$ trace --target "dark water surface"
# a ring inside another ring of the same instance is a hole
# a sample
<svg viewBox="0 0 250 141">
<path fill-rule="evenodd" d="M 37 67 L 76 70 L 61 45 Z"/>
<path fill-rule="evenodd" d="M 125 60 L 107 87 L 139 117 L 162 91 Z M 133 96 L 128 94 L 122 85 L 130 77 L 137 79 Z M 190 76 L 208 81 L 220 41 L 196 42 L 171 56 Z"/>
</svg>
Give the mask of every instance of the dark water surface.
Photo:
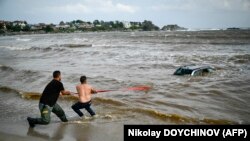
<svg viewBox="0 0 250 141">
<path fill-rule="evenodd" d="M 147 85 L 152 86 L 152 90 L 148 92 L 121 91 L 117 91 L 95 95 L 93 101 L 93 107 L 100 116 L 100 118 L 90 122 L 97 125 L 110 123 L 171 124 L 219 124 L 230 123 L 242 124 L 249 123 L 250 115 L 250 39 L 250 31 L 189 31 L 185 32 L 124 32 L 90 33 L 54 34 L 32 35 L 5 36 L 0 37 L 0 120 L 5 123 L 12 122 L 24 122 L 27 116 L 39 116 L 37 94 L 41 93 L 45 86 L 51 79 L 51 75 L 54 70 L 61 70 L 65 88 L 75 92 L 75 86 L 79 81 L 80 75 L 87 75 L 89 83 L 98 89 L 117 89 L 140 85 Z M 187 76 L 176 76 L 172 75 L 177 67 L 188 64 L 210 65 L 216 68 L 215 72 L 206 76 L 193 77 Z M 76 114 L 69 107 L 77 100 L 69 96 L 60 98 L 59 103 L 65 110 L 66 114 L 70 117 L 76 117 Z M 52 120 L 58 120 L 55 116 Z"/>
</svg>

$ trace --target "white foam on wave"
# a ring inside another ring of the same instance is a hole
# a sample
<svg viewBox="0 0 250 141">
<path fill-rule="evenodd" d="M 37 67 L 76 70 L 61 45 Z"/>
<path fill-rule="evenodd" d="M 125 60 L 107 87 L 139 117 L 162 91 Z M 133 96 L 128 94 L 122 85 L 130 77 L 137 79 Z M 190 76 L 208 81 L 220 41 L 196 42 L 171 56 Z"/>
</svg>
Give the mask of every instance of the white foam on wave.
<svg viewBox="0 0 250 141">
<path fill-rule="evenodd" d="M 14 51 L 22 51 L 31 49 L 33 47 L 20 47 L 6 46 L 0 46 L 2 47 L 9 50 Z"/>
<path fill-rule="evenodd" d="M 74 41 L 79 42 L 88 42 L 90 40 L 86 38 L 73 38 Z"/>
<path fill-rule="evenodd" d="M 32 40 L 30 39 L 26 38 L 28 39 L 22 38 L 18 38 L 15 40 L 19 41 L 23 41 L 26 42 Z"/>
<path fill-rule="evenodd" d="M 215 31 L 224 30 L 221 28 L 190 28 L 185 31 Z"/>
<path fill-rule="evenodd" d="M 109 47 L 113 45 L 109 44 L 94 44 L 91 46 L 96 47 Z"/>
</svg>

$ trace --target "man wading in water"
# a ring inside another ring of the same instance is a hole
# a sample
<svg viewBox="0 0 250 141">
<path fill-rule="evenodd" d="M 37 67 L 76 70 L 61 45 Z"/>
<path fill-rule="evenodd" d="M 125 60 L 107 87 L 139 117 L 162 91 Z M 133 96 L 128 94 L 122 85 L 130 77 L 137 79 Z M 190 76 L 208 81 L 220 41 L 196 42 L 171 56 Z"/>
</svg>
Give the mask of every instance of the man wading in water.
<svg viewBox="0 0 250 141">
<path fill-rule="evenodd" d="M 90 85 L 87 84 L 87 80 L 86 76 L 81 76 L 80 79 L 81 84 L 77 85 L 76 88 L 76 89 L 78 93 L 79 101 L 73 105 L 72 104 L 72 108 L 80 117 L 84 117 L 84 114 L 79 110 L 85 108 L 90 114 L 92 117 L 96 115 L 94 111 L 92 110 L 90 106 L 91 106 L 91 98 L 92 94 L 96 94 L 97 92 L 97 91 L 93 89 Z"/>
<path fill-rule="evenodd" d="M 51 112 L 52 112 L 58 116 L 62 122 L 66 122 L 68 121 L 64 112 L 62 108 L 56 103 L 60 93 L 63 95 L 67 95 L 72 94 L 68 91 L 64 90 L 64 87 L 61 81 L 61 75 L 60 71 L 54 71 L 53 74 L 53 78 L 54 78 L 45 88 L 40 99 L 39 106 L 39 107 L 41 114 L 41 118 L 34 118 L 28 117 L 27 119 L 29 123 L 30 127 L 34 128 L 35 124 L 41 124 L 45 125 L 50 123 L 50 116 Z"/>
</svg>

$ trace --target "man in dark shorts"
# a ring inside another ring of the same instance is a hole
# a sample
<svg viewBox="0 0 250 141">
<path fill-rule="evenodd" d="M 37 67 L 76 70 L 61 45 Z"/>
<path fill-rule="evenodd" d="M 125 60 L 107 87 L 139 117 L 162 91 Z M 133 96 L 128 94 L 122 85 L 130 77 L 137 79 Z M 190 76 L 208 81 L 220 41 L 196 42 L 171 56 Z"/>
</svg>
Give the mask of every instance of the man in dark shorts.
<svg viewBox="0 0 250 141">
<path fill-rule="evenodd" d="M 40 112 L 41 114 L 41 118 L 34 118 L 28 117 L 27 119 L 29 123 L 30 127 L 34 128 L 35 124 L 40 124 L 45 125 L 50 123 L 50 116 L 51 112 L 52 112 L 58 116 L 62 122 L 66 122 L 68 121 L 64 112 L 62 108 L 56 103 L 60 93 L 63 95 L 67 95 L 72 94 L 68 91 L 64 90 L 64 87 L 61 81 L 61 75 L 60 71 L 54 71 L 53 74 L 53 79 L 45 88 L 40 99 L 39 106 Z"/>
<path fill-rule="evenodd" d="M 93 118 L 96 115 L 94 111 L 92 110 L 91 105 L 91 100 L 92 94 L 96 94 L 97 92 L 96 90 L 92 88 L 93 87 L 88 84 L 87 83 L 87 78 L 86 76 L 82 76 L 81 75 L 80 80 L 81 83 L 76 86 L 76 91 L 77 89 L 79 101 L 73 105 L 72 104 L 72 108 L 80 117 L 84 117 L 84 114 L 79 110 L 85 108 L 90 114 Z"/>
</svg>

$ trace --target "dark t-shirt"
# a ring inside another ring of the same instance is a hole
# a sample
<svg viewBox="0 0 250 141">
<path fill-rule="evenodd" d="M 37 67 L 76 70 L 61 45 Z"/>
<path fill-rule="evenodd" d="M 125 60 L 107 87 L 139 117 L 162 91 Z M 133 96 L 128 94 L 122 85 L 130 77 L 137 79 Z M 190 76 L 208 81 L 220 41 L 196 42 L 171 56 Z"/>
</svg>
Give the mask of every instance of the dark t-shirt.
<svg viewBox="0 0 250 141">
<path fill-rule="evenodd" d="M 40 103 L 42 103 L 46 105 L 53 106 L 54 106 L 58 98 L 61 91 L 64 90 L 63 84 L 60 81 L 53 79 L 45 88 L 40 99 Z"/>
</svg>

